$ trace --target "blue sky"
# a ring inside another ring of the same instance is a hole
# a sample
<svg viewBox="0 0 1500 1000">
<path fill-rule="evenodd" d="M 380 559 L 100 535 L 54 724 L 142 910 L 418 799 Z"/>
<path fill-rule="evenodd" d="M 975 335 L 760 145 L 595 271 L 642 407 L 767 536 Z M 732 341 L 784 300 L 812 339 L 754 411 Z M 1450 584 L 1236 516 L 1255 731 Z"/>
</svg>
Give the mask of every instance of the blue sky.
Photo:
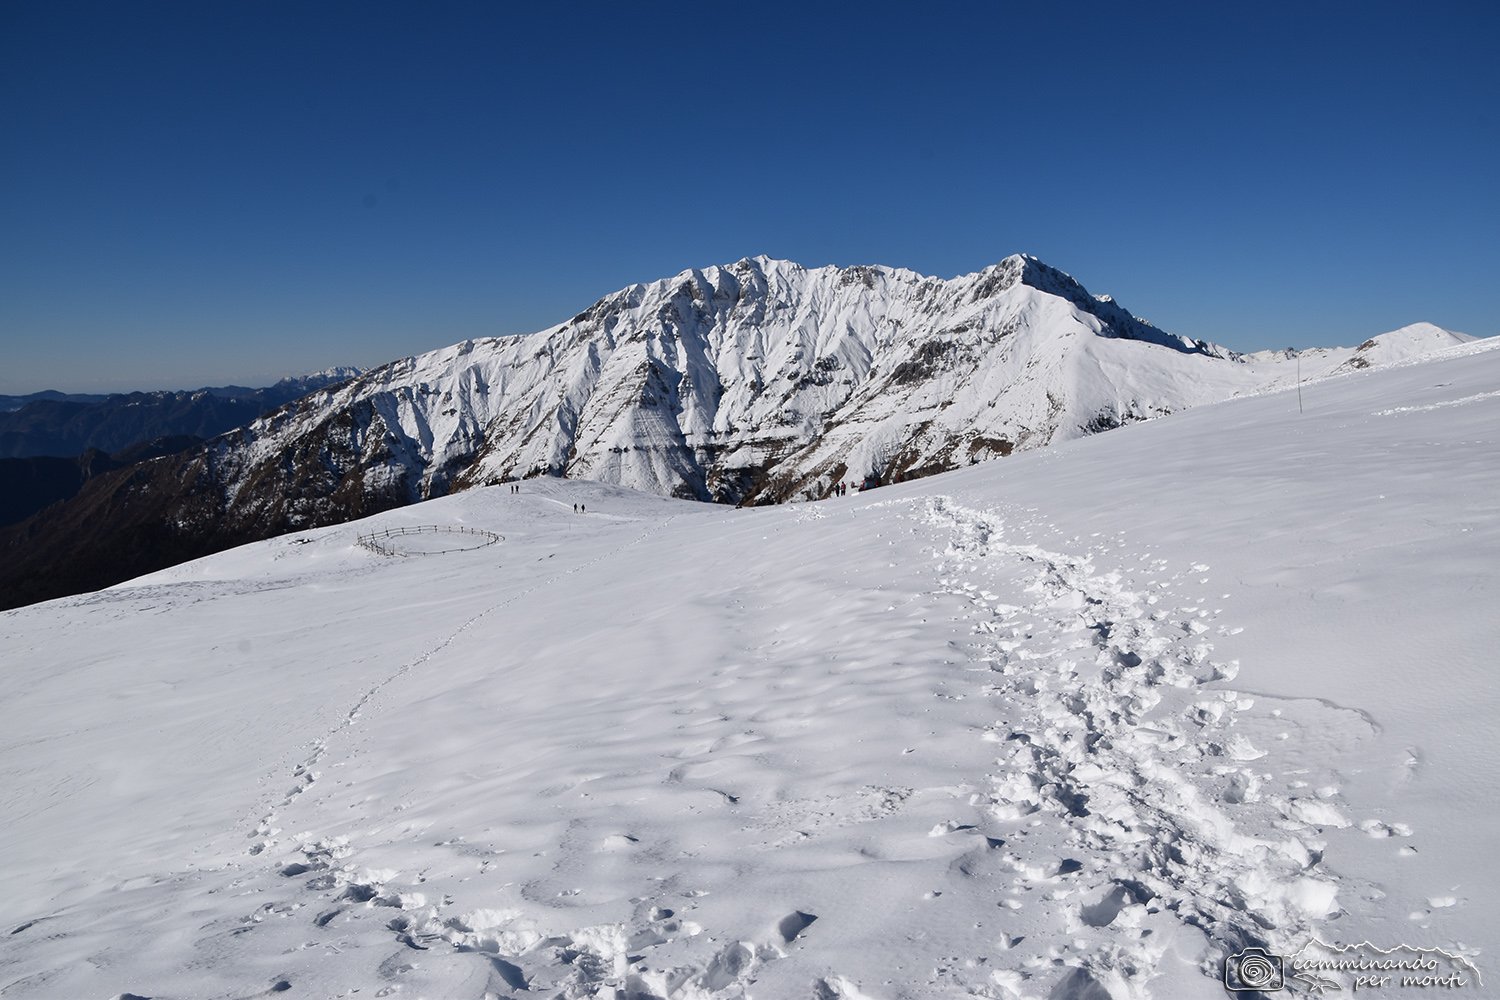
<svg viewBox="0 0 1500 1000">
<path fill-rule="evenodd" d="M 288 373 L 343 363 L 369 365 L 476 336 L 532 331 L 560 321 L 621 286 L 759 253 L 815 264 L 885 263 L 945 277 L 979 269 L 1013 252 L 1031 252 L 1170 331 L 1242 348 L 1347 343 L 1421 319 L 1482 336 L 1500 331 L 1492 302 L 1500 260 L 1500 8 L 1492 4 L 702 4 L 298 3 L 77 3 L 35 0 L 0 5 L 0 392 L 262 384 Z"/>
</svg>

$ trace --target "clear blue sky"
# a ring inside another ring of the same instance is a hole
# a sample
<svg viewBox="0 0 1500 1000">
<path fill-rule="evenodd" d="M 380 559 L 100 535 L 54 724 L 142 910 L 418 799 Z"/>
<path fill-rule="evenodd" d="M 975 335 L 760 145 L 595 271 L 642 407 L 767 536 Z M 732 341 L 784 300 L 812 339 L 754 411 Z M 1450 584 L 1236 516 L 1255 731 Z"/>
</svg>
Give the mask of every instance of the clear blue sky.
<svg viewBox="0 0 1500 1000">
<path fill-rule="evenodd" d="M 18 0 L 0 4 L 0 392 L 262 384 L 283 374 L 341 363 L 369 365 L 476 336 L 532 331 L 565 319 L 618 287 L 759 253 L 815 264 L 887 263 L 945 277 L 973 271 L 1015 252 L 1031 252 L 1170 331 L 1242 348 L 1347 343 L 1421 319 L 1479 335 L 1495 334 L 1500 230 L 1500 6 L 1490 2 L 1253 4 L 839 3 L 642 4 L 74 2 Z"/>
</svg>

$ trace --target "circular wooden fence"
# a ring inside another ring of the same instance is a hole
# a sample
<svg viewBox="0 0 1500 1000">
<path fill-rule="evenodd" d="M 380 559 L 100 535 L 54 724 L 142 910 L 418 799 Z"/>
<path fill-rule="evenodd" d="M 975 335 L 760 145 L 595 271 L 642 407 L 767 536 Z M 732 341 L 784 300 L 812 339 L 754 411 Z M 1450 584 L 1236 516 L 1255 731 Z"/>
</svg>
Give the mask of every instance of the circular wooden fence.
<svg viewBox="0 0 1500 1000">
<path fill-rule="evenodd" d="M 475 550 L 503 541 L 503 536 L 489 530 L 461 526 L 421 525 L 390 528 L 357 537 L 358 544 L 378 554 L 397 557 L 436 555 Z"/>
</svg>

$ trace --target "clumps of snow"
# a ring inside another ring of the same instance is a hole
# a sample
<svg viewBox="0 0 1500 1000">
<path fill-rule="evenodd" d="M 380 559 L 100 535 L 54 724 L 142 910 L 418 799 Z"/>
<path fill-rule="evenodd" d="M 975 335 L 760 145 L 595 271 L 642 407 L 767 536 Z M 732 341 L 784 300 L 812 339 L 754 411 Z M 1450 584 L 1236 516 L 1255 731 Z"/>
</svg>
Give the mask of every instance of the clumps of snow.
<svg viewBox="0 0 1500 1000">
<path fill-rule="evenodd" d="M 1367 819 L 1358 824 L 1360 829 L 1368 835 L 1375 838 L 1408 837 L 1412 836 L 1412 828 L 1406 823 L 1388 823 L 1375 819 Z"/>
</svg>

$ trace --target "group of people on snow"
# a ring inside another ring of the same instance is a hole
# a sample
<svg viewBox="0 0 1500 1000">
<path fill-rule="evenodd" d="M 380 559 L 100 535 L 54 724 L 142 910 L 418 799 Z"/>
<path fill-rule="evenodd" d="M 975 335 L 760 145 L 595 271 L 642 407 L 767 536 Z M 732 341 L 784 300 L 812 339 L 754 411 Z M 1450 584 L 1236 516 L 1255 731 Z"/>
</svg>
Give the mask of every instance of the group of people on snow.
<svg viewBox="0 0 1500 1000">
<path fill-rule="evenodd" d="M 575 501 L 573 508 L 574 513 L 586 513 L 586 504 L 576 503 Z M 520 493 L 520 483 L 514 483 L 510 485 L 510 494 L 515 495 Z"/>
</svg>

